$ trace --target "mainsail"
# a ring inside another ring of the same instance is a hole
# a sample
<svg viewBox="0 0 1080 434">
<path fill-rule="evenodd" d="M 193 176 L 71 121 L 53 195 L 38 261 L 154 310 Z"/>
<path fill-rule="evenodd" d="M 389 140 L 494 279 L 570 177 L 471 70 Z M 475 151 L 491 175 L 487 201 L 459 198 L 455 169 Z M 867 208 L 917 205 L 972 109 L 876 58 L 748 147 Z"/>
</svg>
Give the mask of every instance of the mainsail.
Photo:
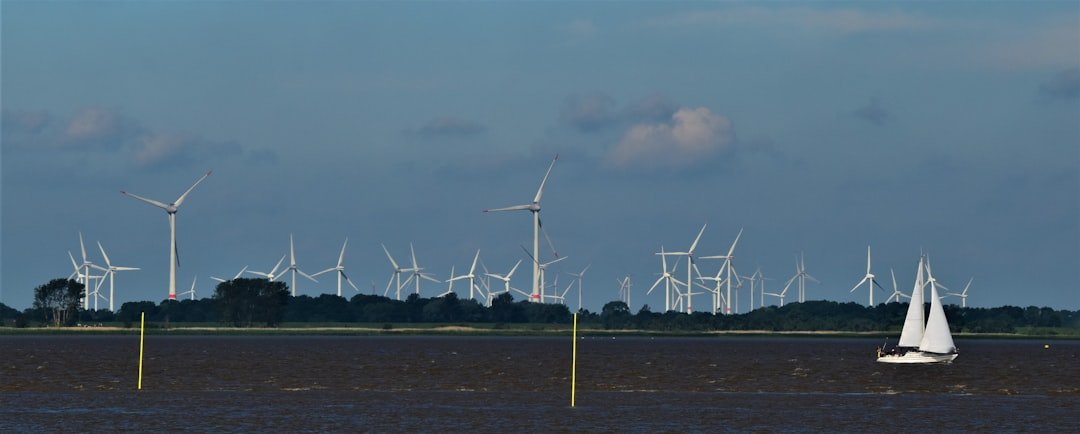
<svg viewBox="0 0 1080 434">
<path fill-rule="evenodd" d="M 931 304 L 928 321 L 921 341 L 918 350 L 928 352 L 946 354 L 955 352 L 955 347 L 938 293 L 936 289 L 936 285 L 931 274 L 929 279 L 931 290 Z"/>
<path fill-rule="evenodd" d="M 924 335 L 924 321 L 923 289 L 925 285 L 923 278 L 923 258 L 920 257 L 918 265 L 916 281 L 909 302 L 909 306 L 899 341 L 898 347 L 919 347 Z"/>
</svg>

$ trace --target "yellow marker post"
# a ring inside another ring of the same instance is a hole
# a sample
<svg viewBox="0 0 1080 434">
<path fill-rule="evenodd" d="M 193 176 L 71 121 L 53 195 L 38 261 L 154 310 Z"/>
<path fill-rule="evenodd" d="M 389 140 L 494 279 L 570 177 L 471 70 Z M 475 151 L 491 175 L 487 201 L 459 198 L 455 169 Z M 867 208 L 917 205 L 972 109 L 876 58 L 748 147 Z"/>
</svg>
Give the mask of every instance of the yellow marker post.
<svg viewBox="0 0 1080 434">
<path fill-rule="evenodd" d="M 572 376 L 571 405 L 572 409 L 575 405 L 576 391 L 576 375 L 577 341 L 576 337 L 577 325 L 577 313 L 575 313 L 573 317 L 573 332 L 572 336 L 573 340 L 572 363 Z"/>
<path fill-rule="evenodd" d="M 145 320 L 145 312 L 141 312 L 140 337 L 140 352 L 139 357 L 138 380 L 138 390 L 142 390 L 141 389 L 143 366 L 144 342 Z"/>
</svg>

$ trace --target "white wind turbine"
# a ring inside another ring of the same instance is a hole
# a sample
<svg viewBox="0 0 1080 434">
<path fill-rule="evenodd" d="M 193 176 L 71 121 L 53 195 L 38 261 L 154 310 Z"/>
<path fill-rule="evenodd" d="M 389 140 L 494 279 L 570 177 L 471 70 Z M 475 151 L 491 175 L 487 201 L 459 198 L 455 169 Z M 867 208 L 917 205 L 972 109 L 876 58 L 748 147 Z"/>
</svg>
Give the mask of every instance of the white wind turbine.
<svg viewBox="0 0 1080 434">
<path fill-rule="evenodd" d="M 911 297 L 899 291 L 897 282 L 895 276 L 894 270 L 890 267 L 890 272 L 893 286 L 894 290 L 886 301 L 886 304 L 890 303 L 894 298 L 898 304 L 900 303 L 902 297 L 910 298 Z"/>
<path fill-rule="evenodd" d="M 559 159 L 557 153 L 547 171 L 537 191 L 531 204 L 520 205 L 501 208 L 483 210 L 488 212 L 524 210 L 531 211 L 533 218 L 533 251 L 532 255 L 533 261 L 533 267 L 532 290 L 529 300 L 533 302 L 542 302 L 541 293 L 542 288 L 540 263 L 535 259 L 539 257 L 539 233 L 541 229 L 541 222 L 539 216 L 541 199 L 546 182 L 556 161 Z"/>
<path fill-rule="evenodd" d="M 583 290 L 582 285 L 583 277 L 591 265 L 592 264 L 588 264 L 583 270 L 578 273 L 566 273 L 575 278 L 578 286 L 578 300 L 579 302 L 578 311 L 581 311 L 582 307 L 582 300 Z M 572 287 L 574 281 L 572 281 L 570 287 Z M 565 291 L 563 295 L 565 296 Z M 564 302 L 565 305 L 565 299 Z"/>
<path fill-rule="evenodd" d="M 863 279 L 858 282 L 849 292 L 853 292 L 857 289 L 864 283 L 868 283 L 869 297 L 869 306 L 874 306 L 874 301 L 873 292 L 874 286 L 877 286 L 879 290 L 886 291 L 874 280 L 875 276 L 871 271 L 871 254 L 870 247 L 868 244 L 867 255 L 867 267 L 866 274 Z"/>
<path fill-rule="evenodd" d="M 717 275 L 718 278 L 727 271 L 724 279 L 726 286 L 727 294 L 724 298 L 725 313 L 732 314 L 732 282 L 737 282 L 736 288 L 741 285 L 741 280 L 733 267 L 734 251 L 744 229 L 740 230 L 728 251 L 727 255 L 701 257 L 704 259 L 723 259 L 724 263 Z M 717 292 L 714 296 L 714 314 L 718 313 L 716 308 L 720 303 L 721 295 Z"/>
<path fill-rule="evenodd" d="M 290 264 L 280 273 L 283 275 L 288 272 L 292 272 L 291 285 L 291 294 L 295 297 L 297 292 L 296 279 L 296 275 L 299 274 L 312 281 L 318 283 L 318 281 L 312 276 L 299 269 L 296 262 L 293 238 L 293 234 L 290 234 L 290 247 L 289 252 Z"/>
<path fill-rule="evenodd" d="M 619 291 L 619 295 L 620 301 L 622 301 L 628 306 L 630 306 L 631 292 L 632 283 L 629 274 L 622 279 L 617 281 L 620 286 Z"/>
<path fill-rule="evenodd" d="M 974 278 L 970 278 L 968 282 L 965 286 L 962 292 L 956 293 L 948 292 L 947 295 L 955 296 L 961 298 L 961 307 L 966 308 L 966 303 L 967 293 L 970 286 Z"/>
<path fill-rule="evenodd" d="M 740 276 L 741 280 L 746 280 L 750 282 L 750 297 L 752 302 L 754 293 L 760 294 L 759 295 L 760 302 L 759 307 L 764 307 L 764 280 L 772 280 L 772 279 L 764 277 L 759 266 L 751 276 Z M 756 284 L 759 280 L 762 284 L 759 288 Z M 751 303 L 751 310 L 753 307 Z"/>
<path fill-rule="evenodd" d="M 382 244 L 382 247 L 393 268 L 393 272 L 388 282 L 384 291 L 384 297 L 388 295 L 392 283 L 395 288 L 395 294 L 396 300 L 401 301 L 401 290 L 403 285 L 400 279 L 401 274 L 412 270 L 408 268 L 404 268 L 398 265 L 384 244 Z M 410 280 L 407 279 L 404 285 L 408 284 Z"/>
<path fill-rule="evenodd" d="M 504 286 L 504 290 L 498 294 L 511 292 L 511 289 L 517 289 L 511 287 L 511 282 L 512 276 L 523 260 L 518 260 L 508 273 L 504 275 L 493 273 L 485 273 L 485 275 L 499 280 L 503 282 Z M 451 271 L 451 276 L 453 273 L 453 268 Z"/>
<path fill-rule="evenodd" d="M 648 295 L 663 281 L 665 284 L 665 312 L 672 310 L 672 298 L 671 294 L 673 285 L 677 289 L 678 285 L 684 285 L 684 283 L 680 281 L 668 270 L 666 261 L 667 255 L 662 245 L 660 255 L 662 263 L 662 272 L 659 278 L 654 283 L 646 293 Z M 672 268 L 672 270 L 677 269 L 679 261 L 677 261 Z"/>
<path fill-rule="evenodd" d="M 283 262 L 287 255 L 283 255 L 282 257 L 269 272 L 263 272 L 247 270 L 247 273 L 256 275 L 261 276 L 266 278 L 270 281 L 273 281 L 279 278 L 284 274 L 285 270 L 278 274 L 278 269 Z"/>
<path fill-rule="evenodd" d="M 439 284 L 439 280 L 433 278 L 431 274 L 422 272 L 423 268 L 419 266 L 416 257 L 412 242 L 410 244 L 410 250 L 412 263 L 412 267 L 409 271 L 413 273 L 406 282 L 409 280 L 413 280 L 415 284 L 415 293 L 420 294 L 421 285 L 420 282 L 422 278 Z"/>
<path fill-rule="evenodd" d="M 195 301 L 196 293 L 195 288 L 197 277 L 196 275 L 194 278 L 193 276 L 193 281 L 189 291 L 183 292 L 184 293 L 180 293 L 177 295 L 181 297 L 184 295 L 189 294 L 191 295 L 190 299 Z"/>
<path fill-rule="evenodd" d="M 337 276 L 337 294 L 340 298 L 342 295 L 342 288 L 341 284 L 343 279 L 356 291 L 359 293 L 360 291 L 344 272 L 344 267 L 343 263 L 348 240 L 346 237 L 340 252 L 338 261 L 336 266 L 319 272 L 313 275 L 313 277 L 329 272 L 334 271 Z"/>
<path fill-rule="evenodd" d="M 84 309 L 89 310 L 89 304 L 90 296 L 95 295 L 104 278 L 104 274 L 100 276 L 91 275 L 89 270 L 92 268 L 104 271 L 104 268 L 88 262 L 84 260 L 83 264 L 76 263 L 74 257 L 70 251 L 68 251 L 70 260 L 74 270 L 72 274 L 68 276 L 69 280 L 74 277 L 76 281 L 84 285 L 85 293 L 83 299 Z M 100 279 L 97 285 L 91 291 L 91 280 Z M 96 296 L 95 303 L 96 305 Z"/>
<path fill-rule="evenodd" d="M 83 270 L 77 273 L 84 284 L 86 293 L 83 299 L 84 309 L 89 310 L 90 306 L 90 295 L 98 295 L 97 292 L 107 273 L 107 269 L 95 264 L 89 260 L 81 231 L 78 232 L 82 263 L 76 266 L 76 270 Z M 90 270 L 92 268 L 106 273 L 99 276 L 92 276 Z M 97 285 L 92 290 L 90 282 L 93 279 L 101 279 Z M 97 310 L 97 296 L 94 299 L 94 310 Z M 74 259 L 72 256 L 72 261 L 74 265 Z"/>
<path fill-rule="evenodd" d="M 245 265 L 232 279 L 233 280 L 240 278 L 247 270 L 248 266 Z M 210 276 L 210 279 L 213 280 L 223 283 L 227 281 L 226 279 L 221 278 L 213 276 Z"/>
<path fill-rule="evenodd" d="M 452 293 L 454 293 L 453 288 L 453 280 L 447 280 L 448 286 L 448 290 L 435 297 L 443 297 Z M 455 268 L 453 265 L 449 274 L 450 278 L 454 277 Z"/>
<path fill-rule="evenodd" d="M 761 290 L 763 295 L 767 295 L 772 296 L 779 298 L 779 307 L 784 307 L 784 302 L 788 288 L 788 286 L 784 286 L 786 287 L 779 293 L 774 293 L 765 291 L 765 282 L 766 281 L 762 280 L 762 285 Z"/>
<path fill-rule="evenodd" d="M 475 300 L 475 293 L 477 288 L 475 283 L 476 275 L 476 268 L 479 258 L 480 252 L 478 248 L 473 260 L 468 274 L 457 276 L 451 275 L 447 282 L 449 283 L 458 280 L 468 279 L 469 285 L 469 300 Z"/>
<path fill-rule="evenodd" d="M 169 249 L 170 255 L 169 268 L 170 266 L 169 285 L 169 300 L 176 300 L 176 283 L 175 278 L 176 268 L 179 264 L 176 240 L 176 213 L 186 198 L 194 188 L 213 172 L 209 171 L 201 177 L 174 202 L 169 204 L 166 204 L 159 201 L 145 198 L 122 190 L 121 193 L 162 209 L 167 212 L 170 229 L 170 244 Z"/>
<path fill-rule="evenodd" d="M 112 266 L 110 259 L 107 255 L 100 242 L 97 243 L 105 261 L 106 265 L 105 275 L 103 277 L 102 282 L 104 282 L 104 278 L 107 277 L 110 283 L 108 301 L 109 299 L 109 310 L 115 313 L 114 304 L 114 287 L 115 273 L 119 271 L 133 271 L 141 269 L 136 267 L 116 266 Z"/>
<path fill-rule="evenodd" d="M 555 263 L 559 262 L 568 258 L 569 257 L 561 257 L 545 263 L 541 263 L 523 247 L 522 248 L 534 264 L 539 271 L 539 276 L 540 290 L 538 294 L 539 302 L 543 302 L 545 296 L 544 292 L 546 289 L 546 283 L 545 283 L 547 267 Z"/>
<path fill-rule="evenodd" d="M 694 266 L 694 252 L 699 241 L 708 224 L 705 224 L 701 229 L 687 251 L 683 252 L 665 252 L 657 253 L 657 255 L 678 256 L 684 256 L 688 258 L 687 271 L 687 279 L 685 284 L 687 287 L 687 293 L 684 295 L 687 297 L 686 308 L 687 313 L 692 313 L 692 295 L 694 295 L 690 282 L 692 282 L 692 269 Z"/>
<path fill-rule="evenodd" d="M 808 279 L 817 283 L 821 283 L 817 279 L 807 273 L 806 272 L 804 258 L 801 254 L 799 257 L 796 257 L 796 273 L 789 279 L 785 285 L 784 291 L 786 292 L 787 288 L 794 282 L 798 282 L 798 302 L 805 302 L 805 281 Z"/>
</svg>

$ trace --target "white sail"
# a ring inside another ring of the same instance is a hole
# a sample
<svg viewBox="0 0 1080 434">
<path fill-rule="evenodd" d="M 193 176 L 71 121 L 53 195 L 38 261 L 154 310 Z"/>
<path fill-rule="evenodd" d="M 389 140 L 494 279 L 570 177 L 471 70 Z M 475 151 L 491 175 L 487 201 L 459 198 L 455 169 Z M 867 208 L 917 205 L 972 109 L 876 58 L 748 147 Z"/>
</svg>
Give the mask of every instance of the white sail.
<svg viewBox="0 0 1080 434">
<path fill-rule="evenodd" d="M 925 285 L 923 278 L 923 258 L 920 257 L 917 271 L 917 275 L 914 288 L 912 292 L 906 317 L 900 337 L 898 347 L 919 347 L 922 341 L 924 333 L 924 323 L 925 325 L 923 298 L 923 288 Z"/>
<path fill-rule="evenodd" d="M 919 346 L 919 350 L 928 352 L 946 354 L 955 352 L 955 347 L 938 293 L 936 289 L 936 285 L 931 276 L 930 280 L 931 292 L 931 304 L 928 321 L 921 342 Z"/>
</svg>

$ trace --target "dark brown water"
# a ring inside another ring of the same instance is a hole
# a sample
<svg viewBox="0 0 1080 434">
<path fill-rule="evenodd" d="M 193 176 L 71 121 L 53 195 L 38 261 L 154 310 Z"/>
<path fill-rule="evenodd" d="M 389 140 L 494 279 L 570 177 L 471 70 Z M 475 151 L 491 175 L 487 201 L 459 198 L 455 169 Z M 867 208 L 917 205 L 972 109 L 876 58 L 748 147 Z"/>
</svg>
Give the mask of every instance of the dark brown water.
<svg viewBox="0 0 1080 434">
<path fill-rule="evenodd" d="M 901 366 L 873 362 L 877 339 L 748 338 L 585 338 L 579 341 L 577 408 L 570 409 L 570 342 L 569 338 L 246 336 L 203 337 L 147 336 L 143 391 L 136 391 L 138 337 L 132 336 L 5 336 L 0 337 L 0 432 L 81 431 L 480 431 L 489 432 L 594 431 L 705 432 L 728 431 L 1009 431 L 1076 432 L 1080 413 L 1080 342 L 1056 341 L 1046 350 L 1043 341 L 957 340 L 962 355 L 951 365 Z"/>
</svg>

